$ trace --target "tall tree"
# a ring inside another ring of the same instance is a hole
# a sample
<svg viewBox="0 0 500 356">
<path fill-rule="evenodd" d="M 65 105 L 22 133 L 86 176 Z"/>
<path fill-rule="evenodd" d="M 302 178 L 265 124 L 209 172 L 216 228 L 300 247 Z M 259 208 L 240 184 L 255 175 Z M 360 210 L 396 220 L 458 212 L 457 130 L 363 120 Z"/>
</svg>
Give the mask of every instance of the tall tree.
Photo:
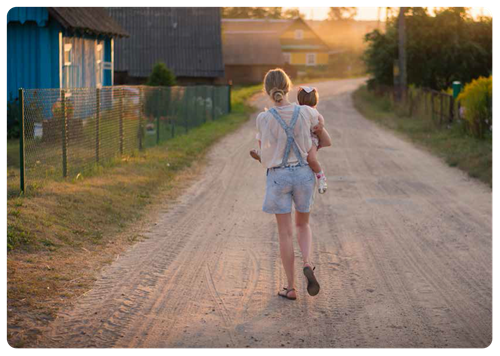
<svg viewBox="0 0 500 356">
<path fill-rule="evenodd" d="M 336 21 L 347 20 L 352 20 L 357 14 L 358 9 L 355 7 L 330 7 L 330 10 L 328 16 L 328 20 Z"/>
<path fill-rule="evenodd" d="M 282 12 L 281 17 L 285 19 L 292 19 L 299 18 L 304 18 L 304 16 L 300 11 L 298 8 L 291 8 Z"/>
<path fill-rule="evenodd" d="M 407 69 L 407 83 L 423 87 L 428 87 L 439 90 L 448 88 L 454 80 L 466 83 L 480 76 L 489 76 L 492 71 L 492 17 L 473 20 L 465 9 L 453 8 L 446 8 L 440 9 L 432 14 L 428 9 L 419 7 L 407 8 L 405 14 Z M 399 58 L 398 49 L 398 19 L 394 16 L 386 25 L 386 32 L 376 30 L 366 35 L 367 48 L 364 54 L 364 58 L 368 73 L 373 77 L 372 84 L 393 85 L 393 62 Z"/>
</svg>

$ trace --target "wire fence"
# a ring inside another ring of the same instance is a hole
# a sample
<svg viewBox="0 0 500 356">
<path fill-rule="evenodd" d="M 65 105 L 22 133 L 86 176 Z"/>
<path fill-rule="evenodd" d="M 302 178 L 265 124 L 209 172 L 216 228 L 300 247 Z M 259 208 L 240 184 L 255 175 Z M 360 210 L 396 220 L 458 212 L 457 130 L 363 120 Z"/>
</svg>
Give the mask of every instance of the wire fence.
<svg viewBox="0 0 500 356">
<path fill-rule="evenodd" d="M 230 112 L 230 86 L 220 86 L 151 87 L 147 86 L 114 86 L 100 88 L 44 89 L 20 89 L 20 101 L 22 121 L 22 130 L 20 142 L 21 156 L 20 168 L 21 190 L 24 191 L 27 182 L 43 179 L 54 179 L 63 177 L 73 177 L 87 169 L 122 155 L 129 155 L 135 151 L 157 145 L 204 123 L 218 118 Z"/>
<path fill-rule="evenodd" d="M 426 88 L 410 88 L 406 91 L 405 100 L 401 101 L 396 100 L 396 95 L 395 88 L 391 86 L 377 86 L 374 90 L 376 94 L 388 98 L 397 109 L 410 117 L 423 118 L 428 119 L 440 126 L 446 124 L 450 124 L 461 119 L 462 117 L 460 102 L 454 99 L 453 95 L 435 90 Z"/>
</svg>

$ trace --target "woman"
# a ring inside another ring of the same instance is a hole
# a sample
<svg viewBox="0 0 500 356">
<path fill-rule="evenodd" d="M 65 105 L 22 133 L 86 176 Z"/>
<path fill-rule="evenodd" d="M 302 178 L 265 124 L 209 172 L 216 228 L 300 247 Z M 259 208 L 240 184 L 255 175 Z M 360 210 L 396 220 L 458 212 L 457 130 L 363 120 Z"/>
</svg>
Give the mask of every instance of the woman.
<svg viewBox="0 0 500 356">
<path fill-rule="evenodd" d="M 311 264 L 310 259 L 312 237 L 309 221 L 309 216 L 313 201 L 315 182 L 315 175 L 307 163 L 307 154 L 312 145 L 311 136 L 311 128 L 318 135 L 321 147 L 331 146 L 330 136 L 318 121 L 319 112 L 308 106 L 302 106 L 289 102 L 287 95 L 291 88 L 291 81 L 285 72 L 280 69 L 269 70 L 264 79 L 264 88 L 267 94 L 273 102 L 273 106 L 270 110 L 260 113 L 257 118 L 257 138 L 261 152 L 261 163 L 267 168 L 266 191 L 263 207 L 264 212 L 275 214 L 278 227 L 281 259 L 287 276 L 287 286 L 277 294 L 282 297 L 293 300 L 297 297 L 295 288 L 294 269 L 293 227 L 291 214 L 293 201 L 295 208 L 295 224 L 297 231 L 297 237 L 303 260 L 303 271 L 308 281 L 308 293 L 312 296 L 319 294 L 320 286 L 314 274 L 314 268 Z"/>
</svg>

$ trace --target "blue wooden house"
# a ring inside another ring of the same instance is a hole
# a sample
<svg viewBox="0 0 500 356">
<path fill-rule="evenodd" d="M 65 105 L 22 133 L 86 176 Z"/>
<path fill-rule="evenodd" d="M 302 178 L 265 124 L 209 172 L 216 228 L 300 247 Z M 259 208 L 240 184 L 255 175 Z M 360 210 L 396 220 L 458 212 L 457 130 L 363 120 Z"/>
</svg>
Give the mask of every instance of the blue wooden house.
<svg viewBox="0 0 500 356">
<path fill-rule="evenodd" d="M 8 46 L 7 63 L 8 101 L 18 98 L 18 88 L 59 88 L 96 87 L 113 85 L 113 39 L 117 37 L 127 37 L 128 35 L 107 13 L 103 8 L 83 8 L 73 7 L 65 8 L 43 7 L 14 7 L 7 14 L 7 40 Z"/>
</svg>

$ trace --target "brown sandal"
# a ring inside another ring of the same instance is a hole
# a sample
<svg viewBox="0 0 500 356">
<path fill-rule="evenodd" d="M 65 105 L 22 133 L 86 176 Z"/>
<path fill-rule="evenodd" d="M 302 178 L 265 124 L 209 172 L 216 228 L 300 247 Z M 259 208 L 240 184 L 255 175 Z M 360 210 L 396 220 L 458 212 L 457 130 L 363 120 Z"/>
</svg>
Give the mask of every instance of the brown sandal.
<svg viewBox="0 0 500 356">
<path fill-rule="evenodd" d="M 288 294 L 293 291 L 295 291 L 295 288 L 291 289 L 286 289 L 288 288 L 284 287 L 283 290 L 278 292 L 278 295 L 284 298 L 291 300 L 296 300 L 296 297 L 289 297 Z"/>
<path fill-rule="evenodd" d="M 314 274 L 315 267 L 314 265 L 311 269 L 311 266 L 307 266 L 303 268 L 303 272 L 305 276 L 307 279 L 307 289 L 308 293 L 312 296 L 316 296 L 319 292 L 320 290 L 320 286 Z"/>
<path fill-rule="evenodd" d="M 260 162 L 261 162 L 261 158 L 258 152 L 254 149 L 250 151 L 250 153 L 251 157 Z"/>
</svg>

